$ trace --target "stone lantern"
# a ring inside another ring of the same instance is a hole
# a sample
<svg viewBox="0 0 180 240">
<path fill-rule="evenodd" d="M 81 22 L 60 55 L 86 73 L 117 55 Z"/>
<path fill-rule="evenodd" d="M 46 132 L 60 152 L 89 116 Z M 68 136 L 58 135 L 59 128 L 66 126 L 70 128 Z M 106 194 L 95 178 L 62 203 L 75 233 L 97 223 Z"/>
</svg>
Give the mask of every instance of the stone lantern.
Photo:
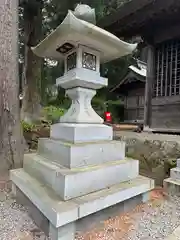
<svg viewBox="0 0 180 240">
<path fill-rule="evenodd" d="M 11 178 L 13 182 L 17 198 L 19 195 L 29 199 L 31 203 L 42 218 L 47 224 L 43 224 L 44 230 L 54 240 L 66 240 L 74 239 L 75 233 L 78 228 L 80 219 L 89 219 L 86 221 L 92 221 L 93 214 L 99 211 L 104 216 L 105 211 L 108 211 L 109 207 L 138 196 L 138 199 L 145 201 L 148 195 L 146 193 L 153 188 L 153 181 L 149 179 L 139 176 L 139 161 L 125 158 L 125 143 L 121 141 L 113 141 L 113 132 L 112 127 L 103 124 L 103 120 L 94 110 L 91 105 L 91 100 L 95 95 L 97 90 L 108 85 L 108 80 L 100 76 L 100 64 L 113 60 L 132 53 L 136 48 L 137 44 L 130 44 L 125 42 L 108 32 L 84 20 L 80 10 L 78 13 L 79 18 L 75 17 L 77 12 L 68 11 L 67 15 L 63 22 L 54 31 L 35 47 L 31 50 L 40 57 L 54 59 L 52 60 L 64 61 L 64 75 L 57 79 L 56 83 L 66 90 L 66 94 L 72 99 L 72 103 L 65 115 L 60 118 L 59 123 L 51 126 L 50 139 L 39 139 L 37 154 L 29 154 L 25 155 L 23 169 L 20 169 L 11 171 Z M 33 219 L 37 221 L 37 214 Z M 87 5 L 86 9 L 90 9 Z"/>
</svg>

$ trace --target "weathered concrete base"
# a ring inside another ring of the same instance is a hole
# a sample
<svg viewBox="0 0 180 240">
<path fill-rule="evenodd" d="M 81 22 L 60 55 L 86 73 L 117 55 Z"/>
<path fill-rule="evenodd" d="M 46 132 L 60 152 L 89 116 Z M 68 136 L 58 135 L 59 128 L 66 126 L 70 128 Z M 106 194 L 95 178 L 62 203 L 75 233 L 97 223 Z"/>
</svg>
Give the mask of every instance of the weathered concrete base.
<svg viewBox="0 0 180 240">
<path fill-rule="evenodd" d="M 52 240 L 71 240 L 75 239 L 75 233 L 76 229 L 75 227 L 75 223 L 70 223 L 66 225 L 59 228 L 54 227 L 50 222 L 49 229 L 49 236 L 51 239 Z"/>
<path fill-rule="evenodd" d="M 14 183 L 13 190 L 16 197 L 21 203 L 30 206 L 30 211 L 36 223 L 46 234 L 51 236 L 52 240 L 74 240 L 76 231 L 81 232 L 86 231 L 89 227 L 93 228 L 111 216 L 115 216 L 122 212 L 126 211 L 141 202 L 147 201 L 149 196 L 147 193 L 154 188 L 154 181 L 150 179 L 140 176 L 133 180 L 115 185 L 109 188 L 67 201 L 63 201 L 50 189 L 32 177 L 21 169 L 11 171 L 11 179 Z"/>
<path fill-rule="evenodd" d="M 65 225 L 65 228 L 61 227 L 60 226 L 59 230 L 64 231 L 64 235 L 65 239 L 69 239 L 66 233 L 65 234 L 65 229 L 68 229 L 67 233 L 69 233 L 71 238 L 70 239 L 74 239 L 73 238 L 76 234 L 80 234 L 86 232 L 95 228 L 99 228 L 103 227 L 103 222 L 109 219 L 117 216 L 122 213 L 127 212 L 131 210 L 139 204 L 143 202 L 143 198 L 146 193 L 144 193 L 122 202 L 98 212 L 95 213 L 78 220 L 74 223 L 72 223 Z M 49 221 L 40 211 L 22 192 L 19 188 L 14 185 L 13 185 L 15 190 L 14 194 L 16 197 L 17 202 L 26 206 L 28 206 L 29 212 L 30 217 L 34 220 L 37 226 L 48 236 L 50 235 L 52 239 L 54 239 L 52 237 L 55 236 L 55 240 L 58 239 L 56 235 L 60 233 Z M 146 199 L 147 202 L 150 199 Z"/>
</svg>

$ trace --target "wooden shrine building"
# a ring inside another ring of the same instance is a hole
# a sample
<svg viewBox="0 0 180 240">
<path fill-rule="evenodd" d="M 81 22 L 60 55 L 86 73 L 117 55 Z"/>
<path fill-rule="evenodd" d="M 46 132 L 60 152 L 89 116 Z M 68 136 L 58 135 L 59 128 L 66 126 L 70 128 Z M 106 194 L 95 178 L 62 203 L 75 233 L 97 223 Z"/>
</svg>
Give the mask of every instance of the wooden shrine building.
<svg viewBox="0 0 180 240">
<path fill-rule="evenodd" d="M 126 74 L 123 79 L 121 79 L 120 83 L 113 88 L 112 87 L 111 92 L 115 92 L 124 103 L 124 122 L 143 122 L 144 114 L 144 95 L 145 91 L 146 73 L 147 72 L 146 65 L 144 62 L 137 60 L 137 64 L 129 66 L 128 70 Z"/>
<path fill-rule="evenodd" d="M 131 0 L 122 6 L 114 13 L 99 21 L 98 25 L 113 33 L 122 39 L 126 40 L 141 36 L 145 45 L 147 46 L 147 73 L 145 91 L 144 116 L 144 129 L 152 131 L 169 132 L 180 132 L 180 0 Z"/>
</svg>

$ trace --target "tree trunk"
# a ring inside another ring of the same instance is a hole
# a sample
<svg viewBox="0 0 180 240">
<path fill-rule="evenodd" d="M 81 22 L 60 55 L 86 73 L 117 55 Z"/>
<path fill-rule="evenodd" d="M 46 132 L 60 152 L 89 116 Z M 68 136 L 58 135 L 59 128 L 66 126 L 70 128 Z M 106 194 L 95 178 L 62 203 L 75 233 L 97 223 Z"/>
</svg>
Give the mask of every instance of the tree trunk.
<svg viewBox="0 0 180 240">
<path fill-rule="evenodd" d="M 29 0 L 24 7 L 24 23 L 25 45 L 24 70 L 24 90 L 23 88 L 24 95 L 23 102 L 22 100 L 21 118 L 26 121 L 30 123 L 35 121 L 39 118 L 40 112 L 40 95 L 41 75 L 42 59 L 38 57 L 32 52 L 31 47 L 36 45 L 41 40 L 42 34 L 42 18 L 43 0 L 37 0 L 32 2 Z"/>
<path fill-rule="evenodd" d="M 18 66 L 18 0 L 0 0 L 0 175 L 7 173 L 7 170 L 14 168 L 18 168 L 22 166 L 23 151 L 22 146 L 22 138 L 20 122 L 19 97 L 18 96 L 19 91 Z"/>
</svg>

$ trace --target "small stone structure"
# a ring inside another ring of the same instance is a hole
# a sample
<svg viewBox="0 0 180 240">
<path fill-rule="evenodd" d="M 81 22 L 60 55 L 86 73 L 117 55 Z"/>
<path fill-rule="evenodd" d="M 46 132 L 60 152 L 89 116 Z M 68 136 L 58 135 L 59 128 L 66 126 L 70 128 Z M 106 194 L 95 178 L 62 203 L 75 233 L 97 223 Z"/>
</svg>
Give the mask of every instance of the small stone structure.
<svg viewBox="0 0 180 240">
<path fill-rule="evenodd" d="M 123 203 L 123 209 L 132 204 L 148 200 L 148 193 L 154 186 L 153 180 L 139 176 L 139 161 L 125 158 L 125 143 L 121 141 L 113 141 L 113 132 L 112 128 L 103 124 L 103 120 L 94 110 L 91 105 L 91 100 L 96 93 L 96 90 L 107 85 L 107 79 L 100 76 L 100 63 L 109 61 L 131 53 L 136 48 L 136 44 L 129 44 L 122 41 L 113 35 L 88 22 L 77 18 L 72 11 L 69 11 L 65 19 L 60 26 L 36 47 L 32 50 L 40 57 L 64 60 L 65 68 L 64 76 L 56 80 L 57 84 L 66 89 L 66 92 L 72 100 L 72 105 L 63 117 L 62 116 L 59 123 L 52 126 L 49 139 L 40 139 L 39 141 L 37 154 L 29 154 L 25 155 L 23 169 L 20 169 L 11 171 L 11 179 L 13 183 L 13 189 L 16 197 L 26 202 L 30 205 L 34 220 L 50 236 L 52 240 L 74 240 L 76 231 L 80 228 L 82 232 L 87 225 L 109 216 L 113 212 L 117 214 L 119 210 L 117 203 Z M 87 5 L 86 10 L 91 10 Z"/>
<path fill-rule="evenodd" d="M 164 187 L 169 193 L 174 194 L 180 194 L 180 159 L 177 159 L 177 162 L 176 167 L 171 169 L 170 172 L 170 177 L 164 180 Z"/>
</svg>

